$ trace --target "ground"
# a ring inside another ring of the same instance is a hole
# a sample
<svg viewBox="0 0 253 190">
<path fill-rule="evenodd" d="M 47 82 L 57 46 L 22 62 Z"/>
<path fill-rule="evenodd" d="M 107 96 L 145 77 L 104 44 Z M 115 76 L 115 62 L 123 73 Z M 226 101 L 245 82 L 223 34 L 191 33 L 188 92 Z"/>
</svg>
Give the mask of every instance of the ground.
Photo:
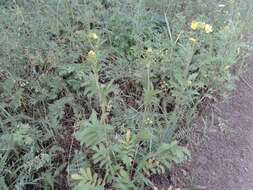
<svg viewBox="0 0 253 190">
<path fill-rule="evenodd" d="M 248 63 L 248 69 L 237 84 L 237 89 L 233 95 L 228 99 L 214 106 L 219 116 L 219 122 L 211 127 L 207 131 L 207 139 L 193 155 L 190 165 L 192 168 L 191 177 L 192 183 L 202 186 L 202 189 L 213 190 L 253 190 L 253 59 L 251 58 Z"/>
</svg>

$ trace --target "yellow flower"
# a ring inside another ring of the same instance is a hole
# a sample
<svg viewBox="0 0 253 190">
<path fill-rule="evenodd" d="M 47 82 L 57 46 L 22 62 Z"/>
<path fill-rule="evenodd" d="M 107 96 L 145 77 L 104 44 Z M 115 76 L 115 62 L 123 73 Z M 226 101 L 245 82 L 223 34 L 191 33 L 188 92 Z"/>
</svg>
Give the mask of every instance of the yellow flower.
<svg viewBox="0 0 253 190">
<path fill-rule="evenodd" d="M 153 52 L 152 48 L 148 48 L 146 51 L 146 53 L 150 54 L 151 53 Z"/>
<path fill-rule="evenodd" d="M 206 23 L 204 29 L 206 33 L 210 33 L 213 32 L 213 29 L 211 25 L 207 24 Z"/>
<path fill-rule="evenodd" d="M 193 30 L 204 29 L 206 24 L 204 22 L 192 21 L 191 26 L 191 27 Z"/>
<path fill-rule="evenodd" d="M 188 80 L 187 83 L 189 86 L 192 85 L 192 81 L 190 80 Z"/>
<path fill-rule="evenodd" d="M 199 29 L 203 29 L 204 30 L 207 24 L 204 22 L 200 22 L 199 25 Z"/>
<path fill-rule="evenodd" d="M 195 44 L 197 43 L 197 39 L 191 37 L 191 38 L 188 39 Z"/>
<path fill-rule="evenodd" d="M 226 65 L 225 68 L 225 70 L 229 70 L 230 66 L 231 65 Z"/>
<path fill-rule="evenodd" d="M 72 174 L 71 177 L 71 179 L 76 180 L 81 180 L 83 178 L 78 174 Z"/>
<path fill-rule="evenodd" d="M 145 121 L 145 124 L 148 125 L 152 125 L 153 123 L 153 121 L 149 118 L 148 117 Z"/>
<path fill-rule="evenodd" d="M 195 21 L 192 21 L 191 26 L 191 27 L 193 30 L 197 30 L 199 27 L 199 22 Z"/>
<path fill-rule="evenodd" d="M 226 6 L 225 4 L 219 4 L 218 7 L 222 8 Z"/>
<path fill-rule="evenodd" d="M 241 51 L 240 46 L 237 50 L 237 54 L 240 54 Z"/>
<path fill-rule="evenodd" d="M 131 131 L 132 130 L 128 129 L 126 135 L 126 142 L 129 142 L 131 137 Z"/>
<path fill-rule="evenodd" d="M 92 33 L 88 33 L 90 34 L 88 35 L 89 39 L 93 40 L 97 40 L 98 38 L 97 34 L 93 32 Z"/>
<path fill-rule="evenodd" d="M 96 53 L 92 50 L 88 52 L 88 59 L 91 60 L 96 60 Z"/>
<path fill-rule="evenodd" d="M 191 27 L 194 31 L 195 30 L 200 30 L 200 29 L 205 31 L 207 33 L 211 33 L 213 30 L 212 26 L 203 22 L 193 21 L 192 20 Z"/>
</svg>

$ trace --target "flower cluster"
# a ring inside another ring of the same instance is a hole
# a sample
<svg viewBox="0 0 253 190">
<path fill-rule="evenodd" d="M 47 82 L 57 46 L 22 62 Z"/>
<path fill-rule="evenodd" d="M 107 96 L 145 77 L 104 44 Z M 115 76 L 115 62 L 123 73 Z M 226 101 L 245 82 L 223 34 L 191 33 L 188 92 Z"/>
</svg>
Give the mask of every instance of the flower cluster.
<svg viewBox="0 0 253 190">
<path fill-rule="evenodd" d="M 145 119 L 145 124 L 148 125 L 152 125 L 153 123 L 152 119 L 150 119 L 149 117 Z"/>
<path fill-rule="evenodd" d="M 88 60 L 92 61 L 96 60 L 96 53 L 92 50 L 88 52 Z"/>
<path fill-rule="evenodd" d="M 89 33 L 88 36 L 89 39 L 94 41 L 99 39 L 98 38 L 98 37 L 96 33 L 92 32 L 93 33 Z"/>
<path fill-rule="evenodd" d="M 188 39 L 194 44 L 196 44 L 198 42 L 197 39 L 196 39 L 192 37 Z"/>
<path fill-rule="evenodd" d="M 192 30 L 202 30 L 206 32 L 204 33 L 209 33 L 213 32 L 213 29 L 211 25 L 209 24 L 203 23 L 205 22 L 192 21 L 191 26 Z"/>
</svg>

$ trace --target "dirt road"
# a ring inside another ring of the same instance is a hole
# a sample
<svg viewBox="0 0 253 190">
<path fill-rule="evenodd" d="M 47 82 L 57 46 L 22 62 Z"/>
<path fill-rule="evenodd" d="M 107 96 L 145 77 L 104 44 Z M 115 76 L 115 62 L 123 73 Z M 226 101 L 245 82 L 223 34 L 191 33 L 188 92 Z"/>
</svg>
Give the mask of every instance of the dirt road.
<svg viewBox="0 0 253 190">
<path fill-rule="evenodd" d="M 199 184 L 205 186 L 207 190 L 253 190 L 253 59 L 250 59 L 248 72 L 243 75 L 241 80 L 237 84 L 237 89 L 230 99 L 225 102 L 216 105 L 222 121 L 219 125 L 209 129 L 208 132 L 208 140 L 197 153 L 197 154 L 193 156 L 194 167 L 194 171 L 192 175 L 194 175 L 194 181 Z"/>
</svg>

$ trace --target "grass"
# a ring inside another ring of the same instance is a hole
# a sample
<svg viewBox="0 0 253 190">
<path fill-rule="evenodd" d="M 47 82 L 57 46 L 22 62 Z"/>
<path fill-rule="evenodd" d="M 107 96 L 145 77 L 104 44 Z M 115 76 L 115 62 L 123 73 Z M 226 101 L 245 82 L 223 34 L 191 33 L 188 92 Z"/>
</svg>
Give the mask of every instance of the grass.
<svg viewBox="0 0 253 190">
<path fill-rule="evenodd" d="M 0 2 L 0 113 L 0 189 L 136 189 L 153 188 L 152 176 L 168 173 L 171 167 L 184 161 L 191 155 L 185 147 L 185 134 L 191 130 L 192 124 L 203 102 L 234 89 L 234 81 L 237 77 L 232 68 L 235 63 L 242 60 L 247 55 L 249 47 L 240 40 L 242 32 L 251 30 L 244 24 L 249 20 L 251 11 L 246 2 L 228 1 L 221 3 L 208 0 L 203 1 L 165 0 L 154 1 L 78 0 L 69 1 L 65 0 L 18 0 Z"/>
</svg>

